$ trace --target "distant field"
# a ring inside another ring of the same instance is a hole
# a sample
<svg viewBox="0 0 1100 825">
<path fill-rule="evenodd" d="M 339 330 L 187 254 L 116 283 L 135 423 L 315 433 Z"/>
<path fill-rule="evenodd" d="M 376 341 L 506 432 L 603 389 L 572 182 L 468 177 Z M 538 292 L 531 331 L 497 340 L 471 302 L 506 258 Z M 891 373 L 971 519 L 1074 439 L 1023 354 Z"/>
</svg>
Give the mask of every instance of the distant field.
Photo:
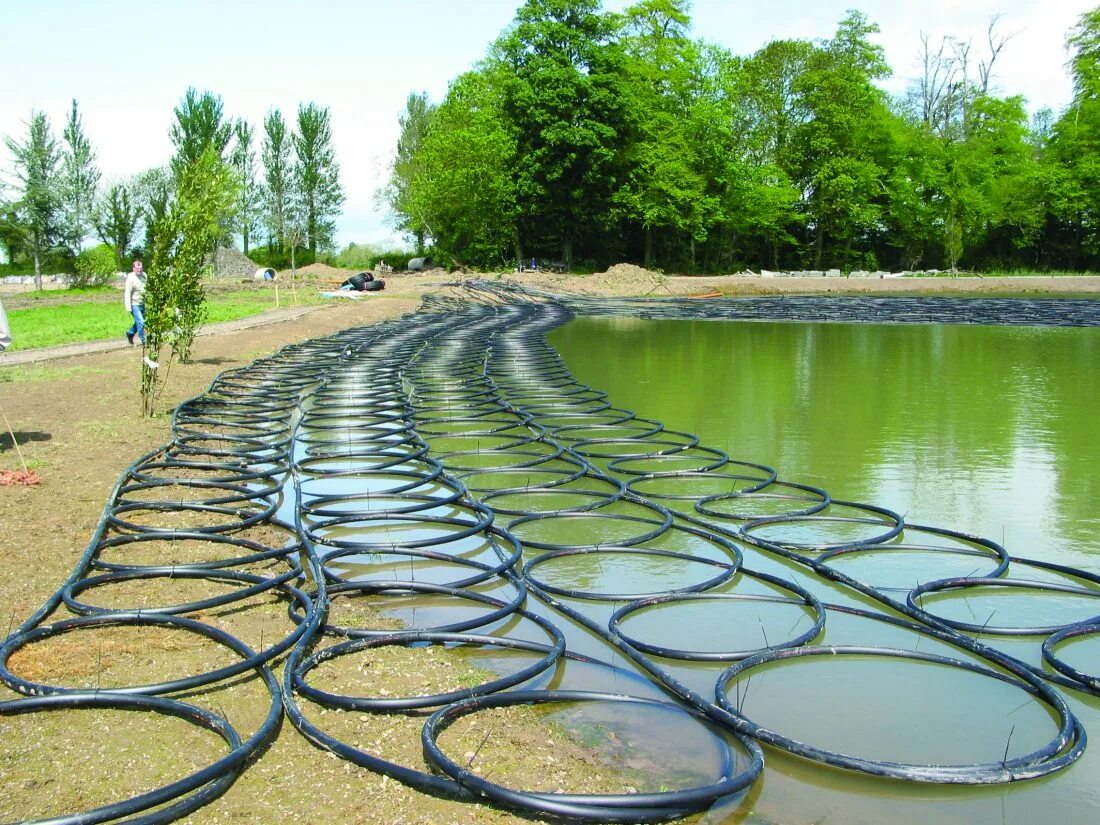
<svg viewBox="0 0 1100 825">
<path fill-rule="evenodd" d="M 51 293 L 47 305 L 11 309 L 7 312 L 14 342 L 9 350 L 19 350 L 115 338 L 122 340 L 132 317 L 123 309 L 120 292 L 113 290 L 117 301 L 103 302 L 102 293 L 95 291 L 91 294 L 78 290 L 66 290 Z M 258 314 L 275 307 L 275 290 L 240 290 L 216 293 L 207 301 L 208 323 L 234 320 Z M 318 303 L 316 290 L 298 289 L 298 303 Z M 287 306 L 293 300 L 289 289 L 280 290 L 281 306 Z M 70 302 L 59 302 L 71 296 Z"/>
</svg>

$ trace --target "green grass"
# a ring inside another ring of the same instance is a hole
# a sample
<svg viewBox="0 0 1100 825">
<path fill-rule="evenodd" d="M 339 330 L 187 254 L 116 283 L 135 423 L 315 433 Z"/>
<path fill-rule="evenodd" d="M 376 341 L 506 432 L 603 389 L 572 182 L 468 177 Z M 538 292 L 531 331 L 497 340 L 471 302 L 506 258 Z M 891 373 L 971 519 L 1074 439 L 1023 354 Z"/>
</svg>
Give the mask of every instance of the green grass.
<svg viewBox="0 0 1100 825">
<path fill-rule="evenodd" d="M 8 312 L 13 341 L 11 351 L 107 339 L 122 340 L 132 320 L 120 301 L 109 303 L 88 302 L 15 309 Z M 207 303 L 208 315 L 206 324 L 241 319 L 275 308 L 275 290 L 240 290 L 211 295 Z M 299 304 L 319 303 L 319 299 L 314 290 L 298 289 Z M 293 305 L 290 289 L 280 289 L 281 307 Z M 88 294 L 86 290 L 65 290 L 75 294 Z"/>
<path fill-rule="evenodd" d="M 25 292 L 15 294 L 20 297 L 38 301 L 47 300 L 59 300 L 74 299 L 78 301 L 105 295 L 120 294 L 119 290 L 115 287 L 110 285 L 103 285 L 81 288 L 45 289 L 40 291 L 31 289 Z"/>
</svg>

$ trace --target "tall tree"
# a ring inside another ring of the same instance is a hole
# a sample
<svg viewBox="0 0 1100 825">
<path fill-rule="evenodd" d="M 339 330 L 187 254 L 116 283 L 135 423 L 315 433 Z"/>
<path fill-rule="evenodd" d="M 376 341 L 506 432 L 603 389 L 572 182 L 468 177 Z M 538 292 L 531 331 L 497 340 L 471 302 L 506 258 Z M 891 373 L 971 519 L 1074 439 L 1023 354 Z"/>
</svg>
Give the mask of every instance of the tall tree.
<svg viewBox="0 0 1100 825">
<path fill-rule="evenodd" d="M 427 92 L 409 94 L 406 103 L 406 112 L 399 117 L 400 133 L 390 179 L 384 196 L 394 214 L 398 217 L 398 228 L 412 235 L 416 240 L 416 250 L 419 255 L 424 251 L 427 228 L 414 205 L 414 182 L 421 171 L 420 166 L 423 159 L 421 152 L 435 108 L 428 100 Z"/>
<path fill-rule="evenodd" d="M 416 161 L 405 170 L 410 172 L 400 208 L 434 240 L 435 244 L 460 262 L 483 266 L 499 267 L 512 257 L 523 258 L 523 249 L 518 240 L 516 191 L 512 173 L 516 150 L 515 140 L 501 114 L 499 86 L 485 69 L 464 74 L 451 85 L 445 100 L 436 110 L 416 154 Z"/>
<path fill-rule="evenodd" d="M 141 214 L 140 208 L 126 183 L 117 183 L 107 188 L 99 200 L 93 215 L 95 228 L 98 238 L 114 249 L 117 267 L 124 269 L 124 256 L 132 243 Z"/>
<path fill-rule="evenodd" d="M 84 238 L 92 224 L 95 198 L 100 178 L 100 173 L 95 162 L 95 154 L 84 132 L 82 120 L 78 110 L 78 103 L 74 98 L 63 132 L 64 147 L 60 183 L 61 225 L 62 241 L 75 253 L 79 252 Z"/>
<path fill-rule="evenodd" d="M 626 115 L 621 86 L 622 53 L 616 40 L 615 18 L 601 12 L 599 0 L 528 0 L 518 11 L 513 25 L 495 45 L 494 54 L 507 70 L 503 93 L 503 110 L 517 141 L 516 170 L 517 196 L 525 211 L 523 223 L 527 232 L 546 231 L 560 243 L 561 255 L 568 268 L 572 263 L 576 239 L 609 226 L 612 196 L 618 191 L 622 140 L 620 129 Z"/>
<path fill-rule="evenodd" d="M 144 229 L 143 247 L 149 251 L 153 244 L 153 228 L 167 213 L 174 197 L 174 188 L 171 173 L 167 167 L 156 167 L 136 175 L 127 186 L 138 209 Z"/>
<path fill-rule="evenodd" d="M 880 30 L 861 13 L 852 11 L 842 20 L 834 37 L 815 51 L 799 80 L 800 92 L 812 116 L 799 130 L 800 184 L 809 194 L 805 205 L 813 231 L 813 268 L 820 269 L 826 259 L 826 244 L 832 244 L 827 256 L 830 263 L 848 266 L 854 263 L 853 246 L 877 225 L 881 216 L 885 172 L 881 150 L 887 143 L 889 112 L 885 95 L 874 83 L 890 74 L 882 48 L 868 38 Z"/>
<path fill-rule="evenodd" d="M 244 119 L 238 119 L 234 124 L 234 144 L 230 157 L 230 163 L 237 176 L 239 185 L 239 196 L 236 211 L 237 227 L 242 239 L 243 251 L 246 257 L 249 253 L 250 243 L 259 226 L 260 212 L 259 186 L 256 179 L 255 152 L 253 148 L 254 129 Z"/>
<path fill-rule="evenodd" d="M 698 55 L 696 46 L 688 37 L 690 22 L 687 0 L 643 0 L 627 9 L 623 17 L 625 54 L 623 94 L 629 116 L 624 131 L 626 176 L 614 198 L 627 218 L 640 224 L 644 234 L 643 260 L 647 268 L 654 265 L 654 230 L 667 229 L 688 235 L 693 241 L 702 241 L 716 203 L 707 195 L 690 129 Z"/>
<path fill-rule="evenodd" d="M 1067 46 L 1071 52 L 1069 67 L 1073 81 L 1074 95 L 1072 103 L 1055 125 L 1051 153 L 1056 165 L 1051 207 L 1062 236 L 1066 263 L 1072 268 L 1100 263 L 1100 7 L 1082 15 L 1067 38 Z"/>
<path fill-rule="evenodd" d="M 189 87 L 179 105 L 174 108 L 175 120 L 170 129 L 170 137 L 175 148 L 175 153 L 170 163 L 172 174 L 178 180 L 184 170 L 195 163 L 208 147 L 213 149 L 219 160 L 224 160 L 226 148 L 229 144 L 232 132 L 232 124 L 223 119 L 223 104 L 221 98 L 209 91 L 198 92 L 195 88 Z"/>
<path fill-rule="evenodd" d="M 264 138 L 261 153 L 264 176 L 262 187 L 263 213 L 263 223 L 266 227 L 270 244 L 277 244 L 281 250 L 287 239 L 288 215 L 295 197 L 295 185 L 292 165 L 290 156 L 292 141 L 280 110 L 272 109 L 266 116 L 264 122 Z"/>
<path fill-rule="evenodd" d="M 19 214 L 27 229 L 33 259 L 36 288 L 42 290 L 41 258 L 59 237 L 59 191 L 58 168 L 61 158 L 61 153 L 45 113 L 32 110 L 26 141 L 19 142 L 9 136 L 5 137 L 5 142 L 15 161 L 13 173 L 20 185 Z"/>
<path fill-rule="evenodd" d="M 318 248 L 328 248 L 332 246 L 335 234 L 335 222 L 345 198 L 339 179 L 339 169 L 333 150 L 329 108 L 310 103 L 298 106 L 297 131 L 293 137 L 296 160 L 294 174 L 297 192 L 304 221 L 305 237 L 311 252 L 315 254 Z"/>
</svg>

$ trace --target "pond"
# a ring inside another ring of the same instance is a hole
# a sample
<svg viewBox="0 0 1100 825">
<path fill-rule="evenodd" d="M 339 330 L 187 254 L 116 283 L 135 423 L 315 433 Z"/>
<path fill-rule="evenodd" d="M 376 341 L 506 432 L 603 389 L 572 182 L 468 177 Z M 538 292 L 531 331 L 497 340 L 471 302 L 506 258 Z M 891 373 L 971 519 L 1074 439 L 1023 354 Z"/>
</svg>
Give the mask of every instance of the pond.
<svg viewBox="0 0 1100 825">
<path fill-rule="evenodd" d="M 1100 445 L 1095 422 L 1100 406 L 1100 330 L 1074 328 L 645 320 L 581 317 L 548 336 L 578 381 L 608 393 L 610 401 L 743 460 L 775 467 L 781 479 L 823 488 L 837 500 L 865 502 L 902 513 L 910 524 L 936 525 L 988 537 L 1015 555 L 1100 572 Z M 753 682 L 738 683 L 736 701 L 756 724 L 823 748 L 879 759 L 924 763 L 993 762 L 1041 747 L 1055 728 L 1047 711 L 1014 687 L 974 673 L 910 660 L 850 656 L 794 659 L 758 669 Z M 1094 746 L 1073 767 L 1042 780 L 984 787 L 906 784 L 829 769 L 767 747 L 765 775 L 739 805 L 711 813 L 707 821 L 883 823 L 956 823 L 1095 822 L 1100 815 L 1100 755 Z M 688 635 L 720 649 L 760 646 L 743 628 L 797 633 L 812 621 L 789 604 L 767 603 L 752 611 L 732 603 L 720 610 L 687 603 L 629 617 L 620 628 L 652 644 L 670 644 Z M 929 593 L 921 605 L 942 618 L 1001 628 L 1080 620 L 1099 613 L 1093 599 L 1007 589 L 968 597 Z M 973 557 L 947 558 L 928 576 L 929 553 L 919 549 L 835 560 L 844 572 L 900 593 L 929 578 L 975 575 Z M 871 644 L 932 651 L 937 646 L 873 619 L 830 611 L 826 632 L 815 644 Z M 981 640 L 1038 665 L 1036 636 L 986 635 Z M 1092 736 L 1100 734 L 1100 702 L 1076 691 L 1061 691 Z M 792 566 L 749 548 L 746 566 L 790 577 Z M 1096 644 L 1070 650 L 1084 669 L 1100 670 Z M 824 600 L 855 603 L 838 588 L 824 583 L 811 589 Z M 713 669 L 700 668 L 697 690 L 713 684 Z M 1045 574 L 1023 566 L 1013 577 L 1049 580 Z M 676 674 L 691 685 L 693 667 L 684 664 Z M 802 585 L 813 576 L 793 574 Z"/>
</svg>

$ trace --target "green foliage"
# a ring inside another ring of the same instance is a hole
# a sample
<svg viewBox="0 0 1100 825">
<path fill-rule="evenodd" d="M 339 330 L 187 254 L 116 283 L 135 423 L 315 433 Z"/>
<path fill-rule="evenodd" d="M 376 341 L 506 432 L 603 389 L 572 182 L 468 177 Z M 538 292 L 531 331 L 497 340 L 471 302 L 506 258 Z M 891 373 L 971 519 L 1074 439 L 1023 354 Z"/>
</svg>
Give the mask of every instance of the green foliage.
<svg viewBox="0 0 1100 825">
<path fill-rule="evenodd" d="M 860 12 L 848 12 L 828 40 L 775 40 L 747 58 L 691 38 L 688 0 L 640 0 L 618 15 L 605 14 L 597 0 L 528 0 L 475 69 L 456 78 L 437 107 L 420 93 L 409 96 L 389 185 L 383 192 L 400 228 L 463 265 L 496 268 L 521 258 L 579 259 L 594 267 L 625 259 L 682 271 L 726 271 L 745 267 L 774 269 L 995 267 L 1064 268 L 1100 267 L 1100 9 L 1083 15 L 1068 39 L 1076 93 L 1073 106 L 1059 117 L 1041 112 L 1029 126 L 1021 99 L 992 93 L 993 66 L 1007 40 L 990 27 L 987 51 L 947 36 L 938 49 L 925 37 L 921 74 L 905 97 L 890 99 L 880 84 L 890 74 L 874 23 Z"/>
<path fill-rule="evenodd" d="M 148 170 L 134 177 L 128 185 L 144 225 L 143 246 L 147 249 L 153 248 L 153 228 L 164 219 L 174 196 L 174 184 L 169 170 L 165 166 Z"/>
<path fill-rule="evenodd" d="M 63 131 L 64 148 L 59 182 L 60 232 L 63 241 L 74 253 L 80 250 L 83 240 L 92 224 L 95 196 L 101 174 L 95 164 L 95 154 L 83 130 L 83 123 L 78 111 L 78 103 L 73 99 L 70 114 Z"/>
<path fill-rule="evenodd" d="M 280 246 L 272 242 L 263 246 L 253 247 L 250 251 L 249 257 L 260 267 L 270 267 L 279 270 L 289 269 L 291 265 L 291 252 L 289 248 Z M 299 244 L 294 250 L 294 262 L 297 267 L 303 267 L 313 263 L 318 259 L 307 248 Z"/>
<path fill-rule="evenodd" d="M 292 214 L 296 200 L 292 165 L 290 155 L 292 141 L 280 110 L 270 110 L 264 120 L 264 136 L 261 157 L 264 173 L 262 188 L 263 211 L 262 220 L 269 238 L 269 247 L 273 242 L 282 251 L 288 236 L 288 226 L 292 221 Z"/>
<path fill-rule="evenodd" d="M 42 257 L 58 240 L 60 228 L 60 214 L 58 168 L 62 156 L 46 115 L 42 112 L 32 111 L 26 141 L 19 142 L 9 136 L 5 138 L 5 142 L 14 159 L 13 176 L 19 184 L 19 200 L 14 204 L 15 218 L 22 227 L 33 262 L 37 288 L 42 289 L 41 272 Z"/>
<path fill-rule="evenodd" d="M 327 260 L 332 266 L 347 269 L 371 270 L 378 265 L 384 263 L 398 272 L 406 269 L 410 260 L 415 257 L 427 256 L 432 258 L 436 266 L 447 269 L 451 268 L 455 263 L 446 251 L 436 248 L 410 252 L 405 250 L 392 249 L 388 250 L 374 249 L 369 246 L 351 243 L 340 252 Z"/>
<path fill-rule="evenodd" d="M 292 139 L 296 158 L 294 179 L 302 230 L 310 251 L 316 255 L 318 249 L 325 250 L 332 248 L 335 231 L 334 219 L 339 213 L 345 198 L 339 179 L 339 169 L 333 151 L 329 109 L 310 102 L 299 106 L 297 122 L 298 128 Z"/>
<path fill-rule="evenodd" d="M 595 229 L 608 226 L 617 179 L 622 139 L 619 129 L 628 114 L 622 86 L 623 53 L 615 36 L 615 18 L 601 12 L 599 0 L 529 0 L 518 10 L 515 22 L 494 46 L 495 57 L 502 65 L 501 107 L 516 141 L 514 180 L 520 225 L 528 230 L 551 231 L 561 243 L 561 257 L 568 267 L 572 263 L 575 241 Z"/>
<path fill-rule="evenodd" d="M 233 126 L 234 144 L 230 157 L 230 164 L 237 176 L 239 189 L 239 195 L 236 207 L 236 230 L 241 236 L 244 255 L 249 256 L 251 242 L 260 228 L 261 207 L 260 198 L 260 188 L 256 178 L 255 153 L 253 149 L 254 130 L 244 119 L 238 119 Z"/>
<path fill-rule="evenodd" d="M 423 251 L 426 235 L 430 232 L 424 221 L 424 216 L 417 202 L 418 184 L 423 172 L 422 166 L 426 158 L 422 150 L 435 109 L 428 101 L 427 93 L 411 93 L 407 99 L 405 114 L 399 117 L 400 132 L 390 182 L 383 195 L 397 219 L 397 227 L 416 238 L 416 250 Z"/>
<path fill-rule="evenodd" d="M 80 288 L 105 285 L 115 276 L 118 270 L 115 248 L 108 244 L 102 244 L 82 251 L 76 256 L 74 266 L 74 274 L 70 282 L 73 287 Z"/>
<path fill-rule="evenodd" d="M 452 85 L 446 101 L 433 114 L 430 128 L 424 136 L 406 204 L 407 213 L 414 216 L 415 226 L 422 226 L 444 250 L 468 263 L 500 267 L 510 259 L 518 231 L 519 206 L 512 171 L 516 154 L 516 141 L 504 122 L 495 82 L 491 79 L 491 70 L 463 74 Z"/>
<path fill-rule="evenodd" d="M 135 230 L 140 217 L 140 208 L 131 194 L 131 187 L 123 183 L 110 186 L 97 204 L 94 214 L 94 224 L 98 238 L 114 250 L 116 271 L 123 269 L 125 255 L 135 237 Z"/>
<path fill-rule="evenodd" d="M 170 128 L 170 137 L 175 148 L 175 154 L 170 163 L 171 174 L 178 180 L 186 170 L 198 162 L 203 153 L 211 148 L 221 160 L 231 139 L 232 125 L 223 119 L 223 106 L 221 98 L 209 91 L 198 93 L 195 88 L 189 87 L 180 103 L 174 110 L 176 120 Z"/>
<path fill-rule="evenodd" d="M 205 292 L 202 279 L 206 269 L 205 259 L 222 233 L 221 217 L 231 208 L 238 195 L 237 179 L 213 145 L 204 150 L 194 164 L 182 170 L 174 199 L 164 217 L 154 224 L 146 298 L 146 350 L 152 353 L 152 361 L 159 365 L 162 360 L 162 348 L 170 346 L 172 356 L 185 363 L 188 359 L 194 334 L 206 317 Z M 146 415 L 152 414 L 159 386 L 158 368 L 145 363 L 143 367 L 142 387 L 143 409 Z"/>
</svg>

